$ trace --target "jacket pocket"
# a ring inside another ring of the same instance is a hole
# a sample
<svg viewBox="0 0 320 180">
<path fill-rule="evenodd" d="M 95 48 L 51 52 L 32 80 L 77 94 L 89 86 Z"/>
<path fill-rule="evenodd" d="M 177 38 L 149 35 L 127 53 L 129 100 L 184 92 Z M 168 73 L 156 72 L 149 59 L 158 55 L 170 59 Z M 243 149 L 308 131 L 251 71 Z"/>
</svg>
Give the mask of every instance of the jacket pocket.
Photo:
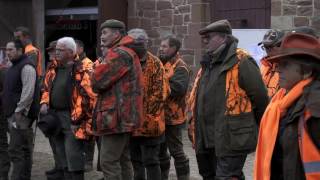
<svg viewBox="0 0 320 180">
<path fill-rule="evenodd" d="M 101 120 L 101 130 L 108 130 L 116 128 L 117 124 L 117 110 L 114 108 L 110 109 L 105 109 L 97 112 L 97 120 Z"/>
<path fill-rule="evenodd" d="M 256 147 L 257 137 L 257 127 L 255 123 L 254 116 L 252 112 L 248 113 L 243 113 L 239 115 L 233 116 L 227 116 L 227 121 L 229 129 L 229 132 L 228 132 L 230 140 L 230 147 L 232 151 L 254 151 Z"/>
</svg>

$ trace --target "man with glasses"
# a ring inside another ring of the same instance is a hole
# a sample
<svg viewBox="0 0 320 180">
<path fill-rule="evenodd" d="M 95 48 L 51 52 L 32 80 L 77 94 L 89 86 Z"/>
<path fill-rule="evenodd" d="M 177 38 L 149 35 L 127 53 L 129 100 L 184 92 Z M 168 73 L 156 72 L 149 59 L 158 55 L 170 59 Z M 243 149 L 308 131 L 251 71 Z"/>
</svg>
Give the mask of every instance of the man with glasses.
<svg viewBox="0 0 320 180">
<path fill-rule="evenodd" d="M 91 126 L 92 111 L 94 106 L 95 96 L 91 89 L 90 72 L 92 68 L 92 64 L 84 64 L 84 62 L 76 58 L 76 44 L 73 38 L 69 37 L 63 37 L 57 41 L 56 50 L 56 61 L 53 61 L 49 67 L 45 76 L 44 85 L 42 93 L 40 114 L 47 114 L 50 108 L 50 111 L 55 113 L 57 120 L 60 124 L 61 129 L 58 135 L 54 136 L 53 140 L 56 147 L 56 155 L 64 170 L 64 180 L 84 180 L 84 168 L 85 164 L 84 147 L 83 140 L 90 138 L 90 133 L 87 127 Z"/>
<path fill-rule="evenodd" d="M 229 21 L 225 20 L 221 20 L 211 24 L 199 31 L 206 49 L 206 52 L 200 62 L 202 68 L 199 71 L 192 91 L 190 97 L 195 97 L 193 102 L 191 102 L 193 108 L 194 134 L 196 155 L 198 163 L 199 171 L 204 180 L 244 180 L 244 175 L 242 171 L 247 155 L 255 150 L 258 127 L 262 115 L 268 103 L 268 96 L 257 65 L 251 56 L 244 50 L 237 48 L 237 44 L 238 40 L 232 35 L 232 30 Z"/>
<path fill-rule="evenodd" d="M 275 66 L 271 63 L 265 60 L 270 54 L 273 50 L 279 47 L 285 34 L 285 32 L 280 30 L 274 29 L 270 29 L 272 30 L 267 31 L 263 39 L 258 45 L 262 45 L 263 49 L 267 52 L 267 56 L 262 59 L 261 62 L 261 66 L 260 68 L 263 80 L 267 88 L 269 97 L 273 97 L 274 94 L 278 91 L 279 87 L 278 80 L 279 82 L 279 76 L 277 72 L 275 70 Z"/>
</svg>

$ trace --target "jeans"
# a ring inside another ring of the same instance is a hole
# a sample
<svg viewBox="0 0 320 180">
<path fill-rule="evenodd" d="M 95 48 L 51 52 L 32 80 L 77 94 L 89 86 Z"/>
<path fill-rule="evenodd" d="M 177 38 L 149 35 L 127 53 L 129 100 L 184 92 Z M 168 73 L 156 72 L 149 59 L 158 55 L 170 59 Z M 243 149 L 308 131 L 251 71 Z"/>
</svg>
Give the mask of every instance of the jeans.
<svg viewBox="0 0 320 180">
<path fill-rule="evenodd" d="M 159 157 L 160 149 L 160 144 L 163 140 L 164 136 L 159 136 L 161 137 L 135 137 L 131 139 L 130 150 L 131 148 L 131 160 L 133 165 L 134 171 L 134 180 L 161 180 L 161 173 Z"/>
<path fill-rule="evenodd" d="M 162 177 L 163 180 L 167 180 L 168 178 L 170 167 L 170 157 L 171 155 L 174 159 L 174 163 L 177 176 L 178 180 L 183 179 L 184 179 L 189 176 L 190 171 L 189 164 L 189 160 L 185 153 L 183 149 L 182 136 L 182 129 L 181 125 L 167 125 L 166 127 L 165 134 L 165 138 L 166 138 L 165 142 L 161 144 L 160 151 L 160 162 Z M 170 153 L 169 155 L 168 150 L 168 148 Z"/>
<path fill-rule="evenodd" d="M 101 137 L 100 161 L 100 165 L 103 173 L 106 180 L 132 180 L 133 178 L 133 169 L 130 157 L 130 149 L 129 144 L 131 136 L 131 133 L 124 133 L 120 134 L 117 134 L 105 135 Z"/>
</svg>

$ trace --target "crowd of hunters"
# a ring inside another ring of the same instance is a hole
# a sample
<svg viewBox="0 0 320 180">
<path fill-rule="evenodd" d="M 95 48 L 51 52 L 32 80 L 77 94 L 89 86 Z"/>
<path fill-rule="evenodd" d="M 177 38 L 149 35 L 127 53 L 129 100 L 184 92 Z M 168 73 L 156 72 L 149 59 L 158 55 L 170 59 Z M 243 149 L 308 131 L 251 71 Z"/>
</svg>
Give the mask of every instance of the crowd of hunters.
<svg viewBox="0 0 320 180">
<path fill-rule="evenodd" d="M 259 44 L 266 52 L 266 56 L 260 60 L 260 67 L 247 51 L 238 47 L 238 39 L 232 35 L 232 29 L 228 20 L 220 20 L 210 24 L 199 31 L 205 50 L 202 58 L 196 61 L 200 67 L 199 71 L 192 73 L 190 68 L 179 54 L 181 41 L 173 35 L 162 38 L 157 54 L 152 54 L 148 49 L 148 34 L 142 29 L 132 29 L 127 31 L 124 23 L 114 19 L 108 19 L 100 25 L 100 55 L 94 62 L 86 56 L 84 43 L 71 37 L 63 37 L 51 42 L 46 49 L 49 59 L 47 66 L 43 67 L 43 53 L 32 44 L 32 39 L 29 29 L 25 27 L 19 27 L 12 32 L 13 38 L 5 46 L 6 60 L 2 62 L 0 69 L 1 110 L 0 129 L 0 180 L 31 180 L 34 140 L 34 128 L 39 128 L 49 141 L 55 163 L 53 169 L 44 172 L 48 180 L 84 180 L 84 172 L 92 170 L 94 149 L 97 144 L 99 154 L 97 170 L 102 172 L 104 180 L 169 180 L 170 161 L 172 156 L 177 180 L 190 180 L 190 164 L 183 147 L 183 130 L 187 125 L 189 138 L 195 151 L 199 173 L 204 180 L 245 180 L 243 169 L 248 153 L 255 152 L 253 180 L 320 180 L 320 41 L 316 31 L 310 27 L 299 27 L 288 30 L 270 29 L 264 36 Z"/>
</svg>

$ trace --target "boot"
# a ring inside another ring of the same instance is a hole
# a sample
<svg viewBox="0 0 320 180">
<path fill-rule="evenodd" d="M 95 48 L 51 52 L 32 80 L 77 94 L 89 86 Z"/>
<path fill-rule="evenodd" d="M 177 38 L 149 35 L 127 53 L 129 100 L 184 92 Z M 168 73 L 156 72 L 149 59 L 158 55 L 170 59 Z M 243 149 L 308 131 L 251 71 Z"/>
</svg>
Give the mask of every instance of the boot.
<svg viewBox="0 0 320 180">
<path fill-rule="evenodd" d="M 84 171 L 75 171 L 73 172 L 72 173 L 72 180 L 84 180 Z"/>
<path fill-rule="evenodd" d="M 177 177 L 178 180 L 190 180 L 190 175 L 188 174 L 184 175 L 182 175 Z"/>
<path fill-rule="evenodd" d="M 68 171 L 68 169 L 64 169 L 64 173 L 63 171 L 64 175 L 64 179 L 67 180 L 72 180 L 72 176 L 71 172 Z"/>
<path fill-rule="evenodd" d="M 64 180 L 64 172 L 65 171 L 61 170 L 56 169 L 53 173 L 50 174 L 50 173 L 45 176 L 47 176 L 47 180 Z"/>
</svg>

